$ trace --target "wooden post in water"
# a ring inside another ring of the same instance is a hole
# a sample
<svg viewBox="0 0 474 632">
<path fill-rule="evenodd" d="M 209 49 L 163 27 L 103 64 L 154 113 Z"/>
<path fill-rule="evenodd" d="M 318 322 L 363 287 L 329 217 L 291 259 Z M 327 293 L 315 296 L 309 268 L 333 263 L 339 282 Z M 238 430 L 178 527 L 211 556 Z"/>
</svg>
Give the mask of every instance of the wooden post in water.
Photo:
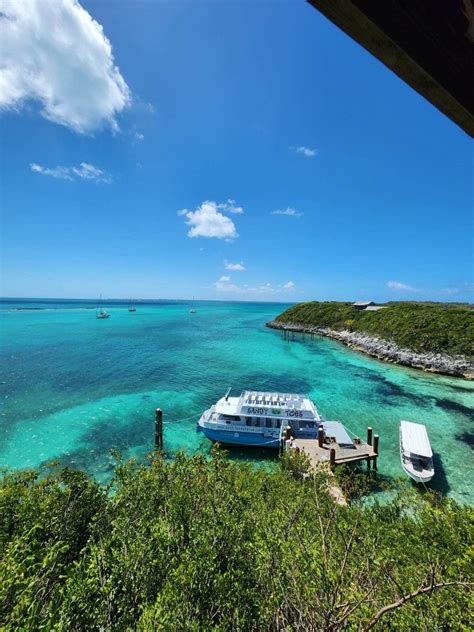
<svg viewBox="0 0 474 632">
<path fill-rule="evenodd" d="M 372 445 L 372 435 L 373 431 L 372 427 L 368 427 L 367 430 L 367 443 L 368 445 Z"/>
<path fill-rule="evenodd" d="M 323 428 L 319 428 L 318 431 L 318 445 L 321 449 L 323 447 L 324 433 Z"/>
<path fill-rule="evenodd" d="M 331 469 L 333 469 L 335 465 L 335 450 L 336 449 L 332 448 L 330 450 L 330 465 Z"/>
<path fill-rule="evenodd" d="M 157 408 L 155 412 L 155 432 L 154 445 L 156 450 L 163 450 L 163 415 L 161 409 Z"/>
<path fill-rule="evenodd" d="M 372 427 L 368 427 L 367 430 L 367 444 L 370 446 L 372 446 L 372 437 L 373 431 Z M 371 457 L 367 458 L 367 469 L 370 470 L 371 468 Z"/>
<path fill-rule="evenodd" d="M 377 434 L 375 435 L 374 436 L 374 443 L 373 447 L 374 447 L 375 456 L 373 460 L 373 468 L 376 472 L 377 468 L 377 460 L 379 449 L 379 435 Z"/>
</svg>

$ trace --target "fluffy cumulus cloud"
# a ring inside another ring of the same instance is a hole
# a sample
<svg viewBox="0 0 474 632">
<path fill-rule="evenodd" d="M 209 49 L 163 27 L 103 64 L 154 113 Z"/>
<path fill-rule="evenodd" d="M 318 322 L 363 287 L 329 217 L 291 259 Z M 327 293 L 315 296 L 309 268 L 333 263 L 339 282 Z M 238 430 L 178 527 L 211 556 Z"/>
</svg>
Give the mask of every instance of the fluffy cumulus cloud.
<svg viewBox="0 0 474 632">
<path fill-rule="evenodd" d="M 112 178 L 104 171 L 88 163 L 82 162 L 78 167 L 74 166 L 70 167 L 63 166 L 59 166 L 51 168 L 42 166 L 36 163 L 31 163 L 30 166 L 31 170 L 42 175 L 49 176 L 58 179 L 73 181 L 74 180 L 85 180 L 99 182 L 108 184 L 112 182 Z"/>
<path fill-rule="evenodd" d="M 225 269 L 233 271 L 245 271 L 245 266 L 241 263 L 232 263 L 225 260 L 224 263 Z"/>
<path fill-rule="evenodd" d="M 228 217 L 221 212 L 223 205 L 209 200 L 204 202 L 194 211 L 190 211 L 186 209 L 178 211 L 178 215 L 186 217 L 186 223 L 190 228 L 187 234 L 190 238 L 203 237 L 222 239 L 229 241 L 236 239 L 238 235 L 234 222 Z"/>
<path fill-rule="evenodd" d="M 294 148 L 295 153 L 302 155 L 306 157 L 312 157 L 316 156 L 317 152 L 317 150 L 304 146 L 299 146 Z"/>
<path fill-rule="evenodd" d="M 289 281 L 283 285 L 283 289 L 290 291 L 294 289 L 295 287 L 295 286 L 294 282 L 290 281 Z"/>
<path fill-rule="evenodd" d="M 224 276 L 221 276 L 218 282 L 225 283 L 230 281 L 230 277 L 228 276 L 222 275 Z"/>
<path fill-rule="evenodd" d="M 111 44 L 104 34 L 103 29 L 76 0 L 0 0 L 0 35 L 2 43 L 2 59 L 0 69 L 0 108 L 18 110 L 29 101 L 40 103 L 42 117 L 80 133 L 88 134 L 105 126 L 118 129 L 116 117 L 130 102 L 131 97 L 129 88 L 114 61 Z"/>
<path fill-rule="evenodd" d="M 272 214 L 275 215 L 285 216 L 296 217 L 300 217 L 304 214 L 291 207 L 287 207 L 286 209 L 282 209 L 273 211 Z"/>
<path fill-rule="evenodd" d="M 404 283 L 403 283 L 396 281 L 389 281 L 388 283 L 387 281 L 387 286 L 390 290 L 402 292 L 416 292 L 420 291 L 418 289 Z"/>
</svg>

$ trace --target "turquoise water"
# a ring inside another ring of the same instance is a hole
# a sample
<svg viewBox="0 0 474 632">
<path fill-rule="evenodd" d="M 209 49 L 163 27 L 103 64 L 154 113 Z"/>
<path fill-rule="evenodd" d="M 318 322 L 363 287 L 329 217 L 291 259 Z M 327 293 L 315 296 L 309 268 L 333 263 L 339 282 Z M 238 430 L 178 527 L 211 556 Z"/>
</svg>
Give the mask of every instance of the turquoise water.
<svg viewBox="0 0 474 632">
<path fill-rule="evenodd" d="M 110 320 L 96 320 L 92 303 L 31 302 L 23 303 L 3 302 L 0 306 L 1 338 L 1 370 L 0 465 L 16 468 L 36 466 L 56 458 L 71 466 L 84 468 L 100 480 L 106 480 L 113 466 L 109 448 L 116 448 L 127 456 L 143 458 L 152 447 L 156 406 L 164 410 L 166 451 L 209 451 L 209 442 L 194 430 L 197 417 L 232 385 L 235 394 L 244 389 L 307 392 L 325 418 L 339 420 L 364 438 L 368 424 L 380 435 L 379 473 L 389 479 L 402 476 L 398 452 L 398 427 L 400 418 L 426 423 L 436 458 L 436 476 L 432 486 L 463 502 L 474 502 L 472 457 L 474 384 L 382 363 L 325 339 L 284 341 L 279 333 L 265 328 L 264 324 L 286 307 L 280 304 L 196 302 L 197 314 L 189 314 L 190 303 L 138 304 L 136 313 L 128 313 L 127 305 L 109 304 Z M 230 456 L 258 461 L 274 457 L 263 451 L 233 450 Z M 44 309 L 17 311 L 18 306 L 40 307 Z"/>
</svg>

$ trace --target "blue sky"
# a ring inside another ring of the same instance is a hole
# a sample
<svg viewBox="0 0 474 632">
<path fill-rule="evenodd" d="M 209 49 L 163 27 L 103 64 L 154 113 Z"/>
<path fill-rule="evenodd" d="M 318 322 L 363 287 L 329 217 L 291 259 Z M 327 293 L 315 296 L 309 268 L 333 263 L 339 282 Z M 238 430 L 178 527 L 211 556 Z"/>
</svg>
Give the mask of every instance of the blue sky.
<svg viewBox="0 0 474 632">
<path fill-rule="evenodd" d="M 19 6 L 0 0 L 2 13 L 17 12 L 14 19 L 2 19 L 7 88 L 0 102 L 3 296 L 181 298 L 249 300 L 473 300 L 472 142 L 464 132 L 305 2 L 181 2 L 99 1 L 25 2 Z"/>
</svg>

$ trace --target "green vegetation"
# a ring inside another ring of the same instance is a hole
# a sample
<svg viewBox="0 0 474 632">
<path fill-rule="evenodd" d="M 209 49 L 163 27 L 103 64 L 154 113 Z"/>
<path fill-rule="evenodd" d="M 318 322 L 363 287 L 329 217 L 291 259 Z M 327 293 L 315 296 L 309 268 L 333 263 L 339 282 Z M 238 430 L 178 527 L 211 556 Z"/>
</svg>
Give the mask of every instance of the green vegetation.
<svg viewBox="0 0 474 632">
<path fill-rule="evenodd" d="M 111 486 L 102 488 L 83 473 L 64 469 L 39 476 L 38 472 L 6 473 L 0 483 L 0 629 L 5 630 L 191 630 L 195 631 L 258 630 L 471 630 L 468 577 L 472 576 L 473 510 L 446 500 L 406 492 L 396 496 L 389 504 L 366 506 L 357 501 L 349 507 L 336 507 L 325 490 L 325 475 L 303 480 L 297 474 L 302 466 L 301 456 L 288 457 L 271 471 L 231 462 L 216 449 L 210 460 L 202 455 L 188 458 L 180 453 L 172 464 L 155 454 L 149 467 L 119 461 Z"/>
<path fill-rule="evenodd" d="M 420 352 L 431 353 L 460 354 L 469 357 L 474 357 L 474 311 L 469 304 L 456 304 L 409 302 L 388 303 L 386 308 L 376 311 L 360 311 L 352 307 L 352 303 L 340 302 L 309 302 L 292 306 L 274 320 L 278 321 L 317 327 L 325 327 L 337 330 L 347 329 L 353 331 L 376 335 L 383 339 L 392 341 L 401 347 Z"/>
</svg>

